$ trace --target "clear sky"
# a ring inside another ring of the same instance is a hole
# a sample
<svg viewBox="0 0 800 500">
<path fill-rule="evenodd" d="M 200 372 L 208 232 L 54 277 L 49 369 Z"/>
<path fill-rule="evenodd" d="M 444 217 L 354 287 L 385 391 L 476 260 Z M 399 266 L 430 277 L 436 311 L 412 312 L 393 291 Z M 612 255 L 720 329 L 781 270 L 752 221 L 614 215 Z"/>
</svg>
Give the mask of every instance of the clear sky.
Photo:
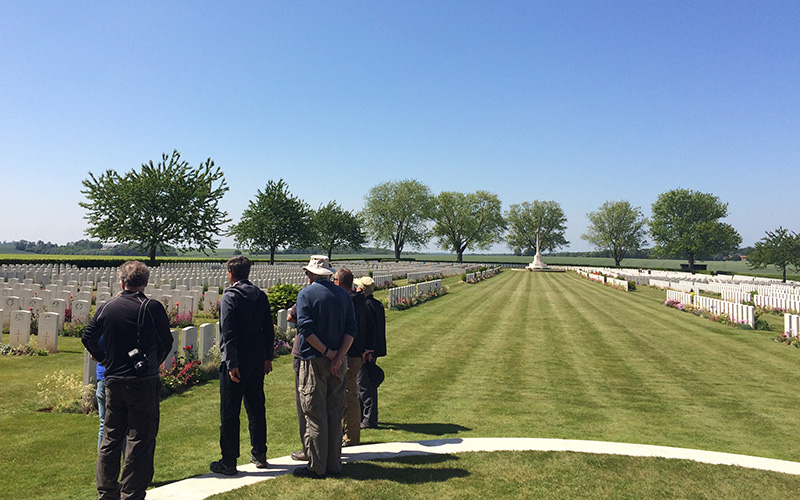
<svg viewBox="0 0 800 500">
<path fill-rule="evenodd" d="M 315 207 L 334 199 L 345 208 L 359 210 L 370 187 L 386 181 L 415 178 L 435 192 L 488 190 L 498 195 L 504 206 L 534 200 L 555 200 L 567 214 L 569 251 L 592 249 L 581 237 L 588 223 L 585 215 L 610 200 L 627 200 L 648 214 L 659 193 L 678 187 L 713 193 L 729 204 L 728 219 L 749 246 L 779 225 L 800 232 L 797 195 L 800 184 L 800 3 L 796 1 L 535 1 L 269 1 L 80 2 L 0 0 L 0 240 L 40 240 L 64 243 L 86 237 L 81 180 L 110 168 L 125 173 L 176 148 L 194 167 L 210 156 L 223 170 L 230 189 L 221 205 L 234 222 L 268 180 L 286 179 L 291 192 Z M 232 247 L 232 240 L 223 237 L 221 247 Z"/>
</svg>

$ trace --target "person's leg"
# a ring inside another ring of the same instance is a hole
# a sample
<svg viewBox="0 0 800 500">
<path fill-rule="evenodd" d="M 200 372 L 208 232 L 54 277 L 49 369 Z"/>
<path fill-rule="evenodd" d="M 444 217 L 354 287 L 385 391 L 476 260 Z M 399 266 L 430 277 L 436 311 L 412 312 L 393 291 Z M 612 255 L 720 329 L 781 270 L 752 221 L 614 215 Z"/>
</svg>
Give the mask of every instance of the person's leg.
<svg viewBox="0 0 800 500">
<path fill-rule="evenodd" d="M 361 420 L 362 427 L 373 427 L 377 426 L 378 419 L 377 396 L 377 388 L 371 382 L 367 370 L 366 363 L 361 368 L 358 375 L 358 385 L 359 397 L 361 404 L 362 413 Z"/>
<path fill-rule="evenodd" d="M 259 366 L 247 366 L 244 371 L 242 381 L 244 392 L 244 405 L 248 418 L 251 447 L 251 455 L 256 456 L 265 455 L 267 451 L 267 431 L 265 413 L 264 376 L 263 365 Z"/>
<path fill-rule="evenodd" d="M 295 373 L 295 385 L 296 405 L 296 409 L 298 417 L 299 433 L 300 434 L 301 448 L 304 454 L 306 451 L 305 447 L 306 421 L 305 416 L 303 412 L 300 397 L 299 384 L 300 358 L 293 358 L 293 365 Z"/>
<path fill-rule="evenodd" d="M 96 473 L 96 480 L 99 500 L 120 499 L 120 486 L 118 481 L 120 469 L 120 460 L 127 427 L 127 405 L 124 395 L 125 389 L 124 384 L 117 382 L 106 383 L 106 394 L 103 436 L 97 458 Z"/>
<path fill-rule="evenodd" d="M 144 499 L 146 490 L 154 476 L 154 455 L 160 419 L 159 404 L 160 380 L 156 378 L 133 381 L 128 384 L 128 421 L 127 442 L 125 448 L 125 457 L 120 482 L 121 500 L 137 500 Z"/>
<path fill-rule="evenodd" d="M 343 429 L 343 444 L 348 446 L 360 444 L 360 438 L 361 410 L 358 398 L 358 374 L 362 364 L 362 359 L 359 357 L 347 357 L 346 386 L 345 388 L 346 396 L 344 415 L 342 423 Z"/>
<path fill-rule="evenodd" d="M 338 378 L 329 372 L 327 375 L 327 392 L 326 405 L 328 429 L 327 437 L 328 441 L 327 452 L 328 454 L 326 462 L 327 468 L 325 473 L 337 473 L 341 471 L 342 420 L 344 413 L 346 390 L 346 368 L 343 364 L 341 374 Z M 345 363 L 349 363 L 349 358 L 345 358 Z"/>
<path fill-rule="evenodd" d="M 97 380 L 96 395 L 99 419 L 99 426 L 97 448 L 99 453 L 101 442 L 102 442 L 106 400 L 105 389 L 105 379 Z"/>
<path fill-rule="evenodd" d="M 228 371 L 223 364 L 220 375 L 220 447 L 223 465 L 235 467 L 240 453 L 240 414 L 243 395 L 242 384 L 233 382 L 230 378 Z"/>
<path fill-rule="evenodd" d="M 329 441 L 328 436 L 328 420 L 326 412 L 326 403 L 327 393 L 325 373 L 330 373 L 330 361 L 324 358 L 315 358 L 301 361 L 299 378 L 300 382 L 299 388 L 302 408 L 306 419 L 306 432 L 304 437 L 305 449 L 309 459 L 308 469 L 318 475 L 326 474 Z M 337 438 L 341 441 L 341 432 Z"/>
</svg>

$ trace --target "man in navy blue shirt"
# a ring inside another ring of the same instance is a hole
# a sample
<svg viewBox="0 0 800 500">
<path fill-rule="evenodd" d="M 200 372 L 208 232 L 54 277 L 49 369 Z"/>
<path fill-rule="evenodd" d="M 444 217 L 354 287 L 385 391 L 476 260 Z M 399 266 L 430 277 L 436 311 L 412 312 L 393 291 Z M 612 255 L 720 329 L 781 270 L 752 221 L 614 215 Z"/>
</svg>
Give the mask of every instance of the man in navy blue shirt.
<svg viewBox="0 0 800 500">
<path fill-rule="evenodd" d="M 345 403 L 346 354 L 356 335 L 356 324 L 352 301 L 347 292 L 329 280 L 334 273 L 327 256 L 312 256 L 308 265 L 303 268 L 308 276 L 310 285 L 301 290 L 297 299 L 297 323 L 298 333 L 302 338 L 300 353 L 299 389 L 301 404 L 306 421 L 305 447 L 309 460 L 308 466 L 294 469 L 294 476 L 317 478 L 338 474 L 341 470 L 342 419 Z"/>
</svg>

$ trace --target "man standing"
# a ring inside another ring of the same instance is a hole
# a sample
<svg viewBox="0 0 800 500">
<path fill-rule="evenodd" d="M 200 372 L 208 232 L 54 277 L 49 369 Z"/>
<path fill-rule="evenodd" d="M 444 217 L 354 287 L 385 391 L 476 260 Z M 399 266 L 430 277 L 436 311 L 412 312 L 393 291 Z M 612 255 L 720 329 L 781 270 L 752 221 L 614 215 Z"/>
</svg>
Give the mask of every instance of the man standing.
<svg viewBox="0 0 800 500">
<path fill-rule="evenodd" d="M 353 289 L 353 282 L 354 278 L 352 272 L 346 268 L 341 268 L 335 272 L 334 280 L 335 284 L 347 291 L 352 301 L 357 325 L 357 334 L 347 354 L 346 389 L 346 398 L 343 422 L 343 437 L 342 446 L 352 446 L 360 444 L 361 418 L 362 413 L 358 397 L 358 375 L 365 357 L 372 349 L 371 345 L 367 345 L 367 339 L 366 334 L 369 329 L 369 312 L 367 308 L 364 294 Z"/>
<path fill-rule="evenodd" d="M 160 390 L 159 367 L 168 354 L 172 341 L 167 314 L 160 302 L 148 299 L 143 292 L 149 280 L 149 270 L 143 262 L 127 261 L 118 269 L 123 292 L 99 307 L 82 335 L 82 341 L 89 353 L 105 367 L 105 414 L 103 434 L 97 460 L 96 477 L 99 499 L 142 499 L 154 473 L 154 454 L 159 423 L 159 394 Z M 124 446 L 125 461 L 120 478 L 120 461 Z"/>
<path fill-rule="evenodd" d="M 370 331 L 367 337 L 373 351 L 367 354 L 358 376 L 359 395 L 362 411 L 361 429 L 377 427 L 378 419 L 378 409 L 377 386 L 370 376 L 370 371 L 380 371 L 375 364 L 377 357 L 386 356 L 385 314 L 383 304 L 374 297 L 374 280 L 368 276 L 358 280 L 357 286 L 366 296 L 366 305 L 371 317 L 370 324 Z"/>
<path fill-rule="evenodd" d="M 301 290 L 297 297 L 298 335 L 302 336 L 300 369 L 299 373 L 301 404 L 306 420 L 305 446 L 309 461 L 308 466 L 294 469 L 294 475 L 300 477 L 322 478 L 329 474 L 338 474 L 341 470 L 342 419 L 345 401 L 345 382 L 346 366 L 342 367 L 348 350 L 356 334 L 355 320 L 352 302 L 346 291 L 332 283 L 329 278 L 333 273 L 327 256 L 312 255 L 308 265 L 303 268 L 306 272 L 310 285 Z"/>
<path fill-rule="evenodd" d="M 252 261 L 243 256 L 235 256 L 227 262 L 228 276 L 231 286 L 225 290 L 220 301 L 220 322 L 222 363 L 220 369 L 220 444 L 222 459 L 210 463 L 210 471 L 231 476 L 237 474 L 236 463 L 240 453 L 240 413 L 243 400 L 248 419 L 251 447 L 251 461 L 258 468 L 268 468 L 266 456 L 267 449 L 266 440 L 267 434 L 265 413 L 264 376 L 272 371 L 272 362 L 274 346 L 274 331 L 269 302 L 266 294 L 248 280 Z"/>
</svg>

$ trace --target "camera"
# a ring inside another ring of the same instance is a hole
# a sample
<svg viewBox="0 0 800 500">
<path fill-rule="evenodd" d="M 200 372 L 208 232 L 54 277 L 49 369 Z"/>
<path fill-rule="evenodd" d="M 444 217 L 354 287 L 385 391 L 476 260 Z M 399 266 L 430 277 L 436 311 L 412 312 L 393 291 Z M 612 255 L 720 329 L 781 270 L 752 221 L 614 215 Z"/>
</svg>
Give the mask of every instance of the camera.
<svg viewBox="0 0 800 500">
<path fill-rule="evenodd" d="M 137 376 L 141 376 L 145 374 L 147 370 L 148 366 L 148 355 L 136 348 L 128 352 L 129 358 L 133 364 L 134 369 Z"/>
</svg>

